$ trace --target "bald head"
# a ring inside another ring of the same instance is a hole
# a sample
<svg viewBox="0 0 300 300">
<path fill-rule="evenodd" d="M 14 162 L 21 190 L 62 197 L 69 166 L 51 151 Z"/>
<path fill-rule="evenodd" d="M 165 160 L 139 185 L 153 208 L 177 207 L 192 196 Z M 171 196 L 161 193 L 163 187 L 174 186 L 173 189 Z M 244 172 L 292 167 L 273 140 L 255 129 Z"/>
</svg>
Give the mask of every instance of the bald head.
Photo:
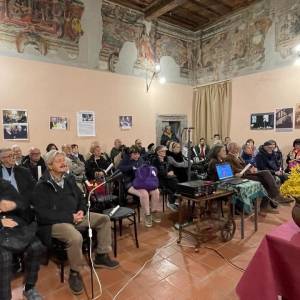
<svg viewBox="0 0 300 300">
<path fill-rule="evenodd" d="M 29 157 L 31 161 L 36 163 L 40 160 L 41 156 L 41 152 L 39 148 L 33 147 L 31 147 L 29 151 Z"/>
</svg>

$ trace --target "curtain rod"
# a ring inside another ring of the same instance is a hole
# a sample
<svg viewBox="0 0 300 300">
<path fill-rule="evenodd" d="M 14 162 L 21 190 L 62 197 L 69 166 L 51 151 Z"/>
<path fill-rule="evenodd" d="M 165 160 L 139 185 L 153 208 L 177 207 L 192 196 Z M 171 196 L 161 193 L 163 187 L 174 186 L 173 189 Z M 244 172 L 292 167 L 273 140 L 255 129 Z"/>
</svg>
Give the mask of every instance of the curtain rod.
<svg viewBox="0 0 300 300">
<path fill-rule="evenodd" d="M 193 89 L 197 89 L 197 88 L 210 85 L 215 84 L 226 82 L 231 80 L 219 80 L 221 81 L 217 81 L 205 84 L 194 86 Z"/>
</svg>

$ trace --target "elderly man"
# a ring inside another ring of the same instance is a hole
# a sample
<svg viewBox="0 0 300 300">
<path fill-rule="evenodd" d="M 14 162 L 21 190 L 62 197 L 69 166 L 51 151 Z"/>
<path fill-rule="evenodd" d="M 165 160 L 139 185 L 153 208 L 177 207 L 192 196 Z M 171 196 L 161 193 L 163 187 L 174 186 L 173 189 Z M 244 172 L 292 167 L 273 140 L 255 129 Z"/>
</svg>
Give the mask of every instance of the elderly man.
<svg viewBox="0 0 300 300">
<path fill-rule="evenodd" d="M 292 201 L 285 198 L 280 195 L 278 187 L 271 173 L 267 170 L 258 171 L 256 167 L 252 166 L 243 176 L 251 180 L 262 182 L 261 183 L 264 187 L 268 193 L 269 196 L 276 202 L 287 203 Z M 239 156 L 240 150 L 239 146 L 235 143 L 228 143 L 228 154 L 225 160 L 231 164 L 233 171 L 236 176 L 239 176 L 240 173 L 246 165 L 242 158 Z"/>
<path fill-rule="evenodd" d="M 83 293 L 83 285 L 80 273 L 81 267 L 83 263 L 82 254 L 82 237 L 80 230 L 87 229 L 88 225 L 88 220 L 85 214 L 86 210 L 86 202 L 81 191 L 77 186 L 73 177 L 66 174 L 66 156 L 64 152 L 52 150 L 45 155 L 45 159 L 48 170 L 44 174 L 36 186 L 34 193 L 33 202 L 34 208 L 37 214 L 38 222 L 40 226 L 39 231 L 40 237 L 47 246 L 51 246 L 51 238 L 55 238 L 66 243 L 67 249 L 67 254 L 70 265 L 69 285 L 73 293 L 77 295 Z M 94 262 L 95 267 L 101 267 L 111 269 L 118 267 L 119 263 L 111 259 L 108 254 L 111 250 L 111 225 L 109 216 L 94 213 L 90 213 L 90 226 L 97 231 L 97 247 Z"/>
<path fill-rule="evenodd" d="M 36 182 L 32 176 L 29 170 L 21 166 L 16 166 L 15 156 L 13 152 L 10 148 L 4 148 L 0 150 L 0 164 L 1 162 L 0 171 L 0 178 L 1 178 L 11 183 L 13 186 L 20 194 L 26 202 L 30 202 L 30 199 Z M 26 217 L 31 218 L 30 211 L 29 209 Z"/>
<path fill-rule="evenodd" d="M 24 160 L 23 158 L 22 166 L 29 169 L 32 175 L 36 181 L 39 179 L 39 175 L 40 175 L 44 173 L 44 172 L 46 169 L 45 163 L 43 158 L 41 156 L 41 152 L 39 148 L 33 147 L 29 149 L 29 155 L 25 156 Z M 41 171 L 41 174 L 39 174 L 39 170 L 38 172 L 39 167 Z"/>
<path fill-rule="evenodd" d="M 17 145 L 13 145 L 12 148 L 12 150 L 15 156 L 16 164 L 17 165 L 21 165 L 23 160 L 25 156 L 22 155 L 22 151 L 20 147 Z"/>
</svg>

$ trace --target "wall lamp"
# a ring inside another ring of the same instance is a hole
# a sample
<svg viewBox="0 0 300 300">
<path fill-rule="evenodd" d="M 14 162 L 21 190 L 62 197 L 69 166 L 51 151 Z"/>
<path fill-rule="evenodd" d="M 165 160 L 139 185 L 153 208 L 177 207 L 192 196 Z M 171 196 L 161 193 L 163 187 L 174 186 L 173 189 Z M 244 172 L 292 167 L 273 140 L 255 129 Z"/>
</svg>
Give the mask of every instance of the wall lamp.
<svg viewBox="0 0 300 300">
<path fill-rule="evenodd" d="M 153 70 L 151 77 L 149 82 L 148 79 L 148 72 L 146 72 L 146 89 L 147 93 L 148 93 L 154 78 L 156 78 L 158 77 L 161 70 L 160 65 L 158 64 L 156 65 L 155 66 L 154 72 Z M 166 82 L 166 78 L 164 77 L 159 77 L 159 80 L 160 84 L 165 84 Z"/>
</svg>

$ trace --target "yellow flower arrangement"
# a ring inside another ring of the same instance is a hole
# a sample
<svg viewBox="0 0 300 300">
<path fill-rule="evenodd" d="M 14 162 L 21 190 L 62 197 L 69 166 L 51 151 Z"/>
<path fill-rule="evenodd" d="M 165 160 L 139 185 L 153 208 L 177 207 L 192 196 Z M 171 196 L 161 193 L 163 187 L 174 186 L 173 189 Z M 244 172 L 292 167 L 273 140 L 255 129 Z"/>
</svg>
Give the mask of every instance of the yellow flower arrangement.
<svg viewBox="0 0 300 300">
<path fill-rule="evenodd" d="M 292 168 L 291 173 L 286 181 L 281 185 L 280 190 L 281 194 L 284 196 L 300 197 L 300 165 L 295 166 L 297 167 Z"/>
</svg>

